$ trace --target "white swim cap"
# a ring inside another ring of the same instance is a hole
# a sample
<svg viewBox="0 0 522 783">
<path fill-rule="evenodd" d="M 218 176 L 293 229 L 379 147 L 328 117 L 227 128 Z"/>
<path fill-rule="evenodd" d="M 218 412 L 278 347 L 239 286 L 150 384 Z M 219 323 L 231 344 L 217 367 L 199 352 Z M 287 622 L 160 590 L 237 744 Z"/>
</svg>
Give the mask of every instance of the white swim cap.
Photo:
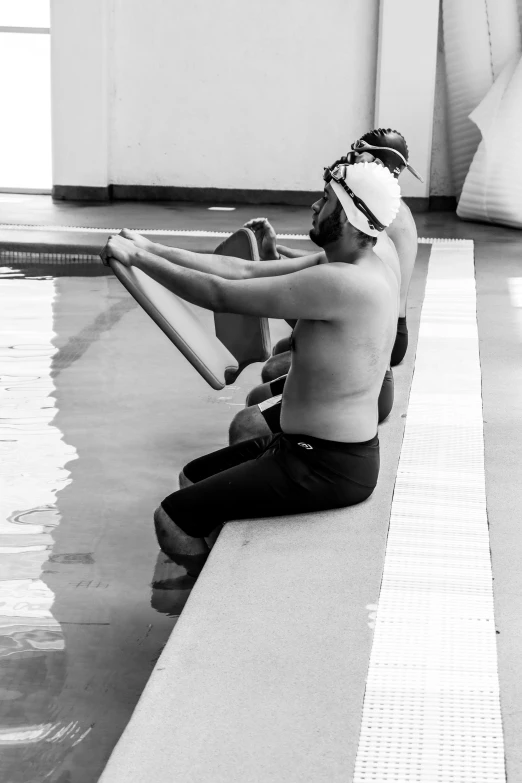
<svg viewBox="0 0 522 783">
<path fill-rule="evenodd" d="M 400 203 L 400 187 L 396 179 L 387 168 L 375 162 L 366 162 L 350 165 L 341 164 L 326 170 L 325 180 L 330 182 L 332 188 L 340 202 L 351 225 L 367 235 L 377 237 L 383 229 L 391 224 L 399 211 Z M 343 186 L 342 180 L 356 198 L 355 201 Z M 357 206 L 357 199 L 361 200 L 364 204 Z M 367 209 L 370 214 L 365 214 Z"/>
</svg>

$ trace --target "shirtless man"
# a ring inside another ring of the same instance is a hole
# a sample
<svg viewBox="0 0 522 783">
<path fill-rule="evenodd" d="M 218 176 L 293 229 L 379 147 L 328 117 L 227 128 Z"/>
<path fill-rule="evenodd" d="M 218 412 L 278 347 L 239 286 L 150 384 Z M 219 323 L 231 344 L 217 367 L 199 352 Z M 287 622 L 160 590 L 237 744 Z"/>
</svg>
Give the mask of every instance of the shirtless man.
<svg viewBox="0 0 522 783">
<path fill-rule="evenodd" d="M 274 348 L 273 355 L 265 364 L 262 370 L 262 384 L 251 390 L 247 397 L 245 409 L 238 412 L 231 423 L 229 431 L 229 443 L 233 444 L 250 438 L 278 432 L 280 428 L 280 396 L 283 390 L 291 359 L 288 337 L 279 341 Z M 395 269 L 399 266 L 401 293 L 396 339 L 392 350 L 390 364 L 392 368 L 403 360 L 408 342 L 406 315 L 407 297 L 417 251 L 417 231 L 411 212 L 403 200 L 395 220 L 379 237 L 373 252 Z M 352 150 L 347 157 L 349 163 L 377 161 L 388 168 L 397 179 L 406 166 L 419 180 L 419 175 L 408 162 L 408 149 L 404 137 L 399 133 L 390 129 L 374 129 L 352 144 Z M 265 260 L 287 257 L 305 257 L 306 253 L 277 244 L 277 236 L 269 222 L 262 218 L 250 221 L 245 225 L 256 233 L 261 256 Z M 394 391 L 393 375 L 390 368 L 386 372 L 378 402 L 379 422 L 384 421 L 392 410 Z M 320 252 L 307 256 L 320 262 L 324 254 Z"/>
<path fill-rule="evenodd" d="M 406 317 L 407 297 L 417 252 L 417 234 L 416 227 L 411 211 L 402 199 L 400 208 L 396 218 L 379 238 L 375 250 L 384 260 L 389 257 L 389 238 L 395 247 L 399 258 L 401 281 L 400 309 L 397 328 L 397 336 L 392 353 L 391 366 L 395 366 L 401 362 L 406 352 L 408 340 Z M 397 179 L 406 168 L 417 178 L 422 179 L 408 161 L 409 153 L 405 138 L 399 132 L 391 129 L 375 129 L 368 132 L 353 143 L 350 153 L 346 156 L 349 163 L 375 161 L 387 167 Z M 250 221 L 246 225 L 256 231 L 264 259 L 283 257 L 302 257 L 308 255 L 302 251 L 278 245 L 276 235 L 267 220 L 263 227 L 256 221 Z M 289 371 L 290 356 L 287 352 L 289 338 L 284 338 L 274 347 L 274 356 L 267 361 L 262 371 L 262 382 L 270 382 Z"/>
<path fill-rule="evenodd" d="M 368 499 L 376 485 L 379 468 L 379 448 L 377 434 L 377 399 L 395 337 L 399 305 L 399 285 L 395 273 L 372 252 L 376 236 L 392 221 L 399 207 L 400 188 L 390 173 L 375 163 L 335 167 L 321 199 L 313 205 L 313 230 L 325 249 L 325 262 L 308 266 L 303 258 L 267 265 L 170 249 L 169 260 L 153 255 L 125 236 L 111 237 L 101 256 L 136 266 L 187 301 L 215 311 L 298 320 L 294 330 L 292 364 L 284 390 L 281 419 L 282 434 L 259 438 L 212 453 L 186 465 L 182 474 L 186 486 L 165 498 L 153 516 L 161 550 L 195 576 L 201 570 L 210 550 L 204 538 L 224 522 L 233 519 L 283 515 L 343 507 Z"/>
</svg>

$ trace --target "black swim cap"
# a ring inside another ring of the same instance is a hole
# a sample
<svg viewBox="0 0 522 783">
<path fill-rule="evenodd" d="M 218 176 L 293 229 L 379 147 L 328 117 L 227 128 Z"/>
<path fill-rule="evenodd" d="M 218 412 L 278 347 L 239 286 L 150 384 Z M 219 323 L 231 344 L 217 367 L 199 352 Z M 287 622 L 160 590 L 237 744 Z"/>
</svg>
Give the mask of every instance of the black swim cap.
<svg viewBox="0 0 522 783">
<path fill-rule="evenodd" d="M 378 147 L 390 147 L 397 150 L 407 161 L 409 154 L 408 147 L 405 138 L 398 131 L 388 128 L 389 129 L 378 128 L 370 131 L 361 136 L 361 140 Z M 383 150 L 381 154 L 377 151 L 372 151 L 372 154 L 381 161 L 393 174 L 398 174 L 404 170 L 405 165 L 398 156 L 387 150 Z"/>
</svg>

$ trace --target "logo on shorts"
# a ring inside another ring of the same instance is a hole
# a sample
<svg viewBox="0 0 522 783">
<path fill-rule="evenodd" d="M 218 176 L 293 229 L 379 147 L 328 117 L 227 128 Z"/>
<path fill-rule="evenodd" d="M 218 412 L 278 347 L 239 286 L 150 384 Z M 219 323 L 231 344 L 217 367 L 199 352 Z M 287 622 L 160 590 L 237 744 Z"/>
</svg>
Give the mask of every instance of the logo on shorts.
<svg viewBox="0 0 522 783">
<path fill-rule="evenodd" d="M 303 442 L 298 442 L 297 446 L 298 445 L 304 448 L 309 450 L 313 450 L 313 446 L 310 445 L 310 444 Z"/>
</svg>

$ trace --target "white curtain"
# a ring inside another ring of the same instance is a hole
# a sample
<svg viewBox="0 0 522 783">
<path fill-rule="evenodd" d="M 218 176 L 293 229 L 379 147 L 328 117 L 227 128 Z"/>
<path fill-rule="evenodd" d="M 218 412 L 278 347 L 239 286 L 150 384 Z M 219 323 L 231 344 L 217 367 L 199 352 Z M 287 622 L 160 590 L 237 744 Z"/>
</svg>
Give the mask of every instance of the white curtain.
<svg viewBox="0 0 522 783">
<path fill-rule="evenodd" d="M 444 40 L 448 97 L 450 153 L 457 196 L 460 194 L 473 157 L 481 140 L 480 130 L 469 117 L 488 92 L 506 65 L 520 52 L 521 38 L 518 6 L 522 4 L 522 0 L 442 0 Z"/>
<path fill-rule="evenodd" d="M 517 54 L 504 69 L 484 99 L 470 116 L 483 137 L 465 180 L 457 211 L 458 215 L 465 219 L 484 221 L 522 228 L 522 59 Z"/>
</svg>

